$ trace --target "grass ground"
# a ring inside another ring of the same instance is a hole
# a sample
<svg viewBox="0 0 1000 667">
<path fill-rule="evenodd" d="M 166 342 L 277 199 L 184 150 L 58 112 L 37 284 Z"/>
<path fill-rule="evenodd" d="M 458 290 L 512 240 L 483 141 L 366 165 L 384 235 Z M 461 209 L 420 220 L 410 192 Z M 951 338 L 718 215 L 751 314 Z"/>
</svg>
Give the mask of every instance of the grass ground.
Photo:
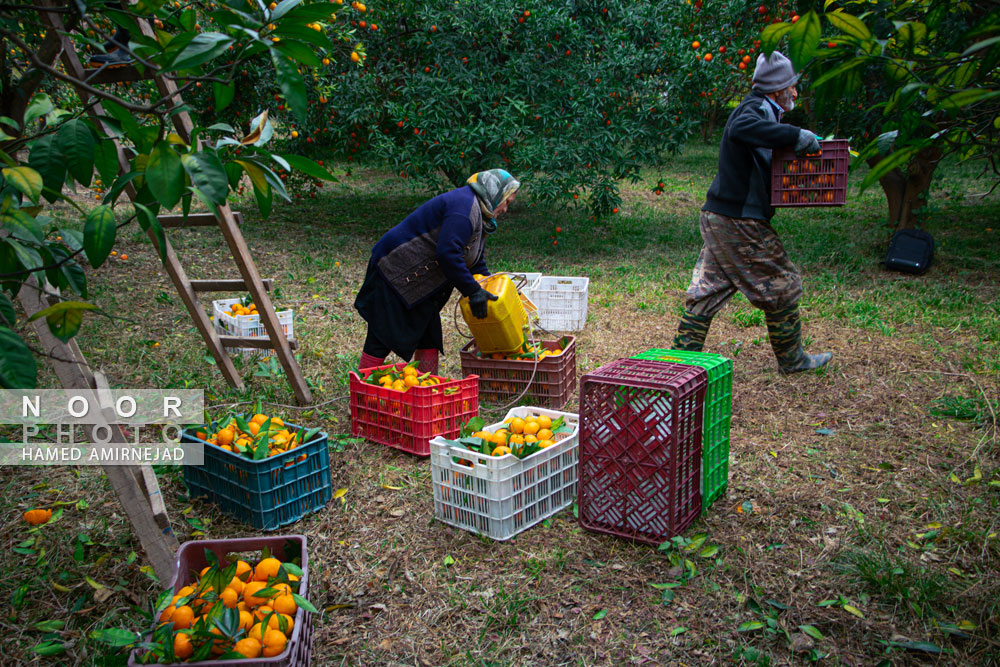
<svg viewBox="0 0 1000 667">
<path fill-rule="evenodd" d="M 310 538 L 311 599 L 322 611 L 314 637 L 314 665 L 467 665 L 754 664 L 994 664 L 1000 661 L 1000 472 L 996 415 L 1000 393 L 1000 254 L 998 197 L 978 198 L 971 166 L 943 166 L 926 222 L 939 245 L 933 270 L 920 278 L 889 273 L 878 266 L 888 239 L 880 191 L 851 192 L 843 209 L 782 210 L 774 223 L 804 277 L 803 315 L 807 349 L 836 353 L 828 370 L 786 378 L 777 373 L 760 316 L 739 296 L 714 321 L 707 348 L 735 360 L 729 491 L 672 548 L 660 551 L 580 530 L 570 509 L 507 542 L 491 542 L 434 521 L 429 462 L 346 437 L 332 457 L 333 487 L 347 489 L 342 500 L 286 529 Z M 87 276 L 106 317 L 88 317 L 78 339 L 90 361 L 120 387 L 203 387 L 214 414 L 262 398 L 271 411 L 336 434 L 349 433 L 346 372 L 356 364 L 365 327 L 351 306 L 373 242 L 424 199 L 404 182 L 377 170 L 357 169 L 313 199 L 282 206 L 265 222 L 243 201 L 246 237 L 263 275 L 276 279 L 276 303 L 293 308 L 303 370 L 318 405 L 298 411 L 283 379 L 267 364 L 241 363 L 248 386 L 242 395 L 226 387 L 144 236 L 130 229 L 117 248 L 129 256 Z M 142 555 L 106 479 L 94 468 L 7 469 L 0 476 L 0 531 L 8 565 L 0 583 L 0 651 L 6 664 L 123 665 L 123 657 L 89 637 L 96 628 L 145 628 L 140 612 L 158 588 L 141 570 Z M 694 146 L 626 192 L 620 215 L 594 223 L 584 214 L 518 202 L 487 245 L 490 268 L 590 277 L 589 318 L 579 337 L 578 373 L 671 341 L 699 244 L 696 215 L 714 171 L 715 146 Z M 165 469 L 160 480 L 179 539 L 252 535 L 209 505 L 187 499 L 180 472 Z M 237 275 L 216 231 L 180 230 L 171 237 L 192 279 Z M 62 519 L 31 534 L 19 515 L 25 508 L 63 503 Z M 461 339 L 446 309 L 444 374 L 458 376 Z M 45 658 L 32 651 L 43 642 L 62 644 L 62 653 Z M 659 177 L 667 183 L 662 198 L 650 192 Z"/>
</svg>

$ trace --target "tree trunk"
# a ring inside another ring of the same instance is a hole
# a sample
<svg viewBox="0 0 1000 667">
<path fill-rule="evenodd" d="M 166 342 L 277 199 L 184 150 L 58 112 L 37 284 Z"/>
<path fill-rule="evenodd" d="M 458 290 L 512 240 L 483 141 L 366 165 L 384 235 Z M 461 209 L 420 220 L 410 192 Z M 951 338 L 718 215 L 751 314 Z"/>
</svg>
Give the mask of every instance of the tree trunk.
<svg viewBox="0 0 1000 667">
<path fill-rule="evenodd" d="M 930 146 L 919 151 L 905 168 L 893 170 L 879 179 L 887 200 L 888 208 L 888 225 L 892 231 L 916 227 L 918 220 L 918 213 L 927 203 L 927 194 L 934 171 L 942 155 L 940 146 Z M 873 167 L 880 161 L 881 157 L 868 158 L 869 166 Z"/>
</svg>

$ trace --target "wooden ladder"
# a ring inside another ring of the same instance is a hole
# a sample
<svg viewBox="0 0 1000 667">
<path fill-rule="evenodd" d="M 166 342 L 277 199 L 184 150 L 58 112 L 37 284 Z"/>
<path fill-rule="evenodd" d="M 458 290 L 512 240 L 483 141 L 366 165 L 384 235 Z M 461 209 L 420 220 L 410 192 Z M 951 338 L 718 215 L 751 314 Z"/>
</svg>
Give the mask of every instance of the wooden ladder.
<svg viewBox="0 0 1000 667">
<path fill-rule="evenodd" d="M 160 256 L 166 271 L 229 385 L 243 392 L 245 386 L 225 348 L 236 347 L 274 350 L 299 404 L 309 404 L 313 398 L 291 349 L 298 347 L 294 340 L 288 340 L 283 332 L 269 295 L 270 281 L 262 279 L 240 230 L 241 215 L 230 210 L 228 204 L 217 207 L 217 214 L 197 213 L 186 215 L 159 215 L 158 219 L 164 228 L 219 226 L 242 277 L 238 279 L 190 280 L 165 234 L 161 240 L 152 228 L 146 231 Z M 98 127 L 108 131 L 101 118 L 104 112 L 97 97 L 87 88 L 97 84 L 151 78 L 162 95 L 180 103 L 181 99 L 174 82 L 159 75 L 144 76 L 134 67 L 126 67 L 88 71 L 82 65 L 58 12 L 43 12 L 43 17 L 50 28 L 49 38 L 54 35 L 61 41 L 61 48 L 50 49 L 53 61 L 60 56 L 67 73 L 88 86 L 76 86 L 81 101 Z M 218 334 L 198 300 L 197 292 L 247 291 L 256 304 L 267 338 L 251 338 Z M 177 133 L 185 143 L 190 143 L 194 125 L 187 111 L 174 114 L 172 118 Z M 129 159 L 119 141 L 115 139 L 120 174 L 129 171 Z M 137 27 L 147 37 L 156 37 L 147 21 L 137 21 Z M 133 201 L 137 192 L 131 181 L 124 190 Z M 46 6 L 56 7 L 52 0 L 44 0 Z"/>
</svg>

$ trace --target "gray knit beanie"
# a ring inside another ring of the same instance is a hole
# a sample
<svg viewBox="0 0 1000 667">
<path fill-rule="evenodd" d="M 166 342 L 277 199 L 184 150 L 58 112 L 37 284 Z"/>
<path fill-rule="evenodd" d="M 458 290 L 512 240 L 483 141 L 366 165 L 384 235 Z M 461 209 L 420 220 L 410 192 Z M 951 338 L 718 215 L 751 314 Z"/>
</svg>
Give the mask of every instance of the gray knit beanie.
<svg viewBox="0 0 1000 667">
<path fill-rule="evenodd" d="M 762 53 L 758 57 L 752 81 L 754 89 L 764 93 L 770 93 L 782 90 L 796 83 L 800 77 L 794 71 L 791 61 L 778 51 L 774 51 L 768 60 Z"/>
</svg>

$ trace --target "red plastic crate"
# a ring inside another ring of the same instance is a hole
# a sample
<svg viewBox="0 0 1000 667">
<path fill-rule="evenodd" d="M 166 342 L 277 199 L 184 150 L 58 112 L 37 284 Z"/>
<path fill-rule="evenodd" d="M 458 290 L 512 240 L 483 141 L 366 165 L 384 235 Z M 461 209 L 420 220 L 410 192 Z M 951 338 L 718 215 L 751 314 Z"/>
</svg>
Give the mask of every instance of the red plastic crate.
<svg viewBox="0 0 1000 667">
<path fill-rule="evenodd" d="M 640 542 L 657 545 L 686 530 L 701 512 L 701 473 L 703 412 L 707 380 L 706 370 L 698 366 L 637 359 L 620 359 L 581 377 L 580 399 L 581 432 L 578 519 L 583 528 Z"/>
<path fill-rule="evenodd" d="M 535 364 L 534 360 L 512 360 L 481 357 L 475 341 L 468 343 L 460 352 L 461 365 L 463 374 L 476 374 L 479 379 L 479 394 L 485 404 L 500 405 L 508 402 L 523 394 L 523 400 L 531 404 L 558 410 L 565 406 L 576 387 L 575 336 L 568 335 L 556 341 L 542 341 L 541 345 L 546 349 L 554 350 L 560 347 L 563 351 L 560 355 L 544 357 Z"/>
<path fill-rule="evenodd" d="M 477 377 L 473 375 L 462 379 L 444 381 L 434 386 L 415 386 L 403 392 L 364 382 L 373 371 L 394 368 L 391 364 L 350 373 L 350 405 L 352 435 L 413 454 L 426 457 L 430 455 L 430 440 L 437 436 L 455 440 L 460 434 L 460 425 L 478 414 L 479 406 Z M 394 365 L 400 372 L 407 365 L 404 361 Z"/>
<path fill-rule="evenodd" d="M 821 153 L 813 156 L 797 157 L 791 147 L 772 150 L 771 173 L 771 206 L 776 207 L 804 207 L 843 206 L 846 202 L 849 160 L 848 140 L 820 140 Z"/>
<path fill-rule="evenodd" d="M 299 594 L 308 599 L 309 580 L 306 537 L 302 535 L 277 536 L 190 541 L 182 544 L 177 551 L 175 572 L 172 587 L 175 594 L 183 587 L 195 581 L 200 571 L 209 564 L 205 556 L 205 548 L 213 552 L 223 566 L 233 561 L 227 559 L 229 554 L 238 554 L 240 558 L 252 562 L 260 559 L 259 552 L 266 547 L 278 559 L 284 561 L 294 556 L 293 550 L 301 557 L 299 565 L 302 571 Z M 195 662 L 171 663 L 175 667 L 192 667 L 224 665 L 238 667 L 309 667 L 311 662 L 313 615 L 300 607 L 296 612 L 292 633 L 283 652 L 277 656 L 252 659 L 229 660 L 221 662 L 216 659 Z M 138 667 L 143 649 L 134 649 L 128 659 L 128 667 Z M 257 554 L 251 557 L 248 553 Z"/>
</svg>

